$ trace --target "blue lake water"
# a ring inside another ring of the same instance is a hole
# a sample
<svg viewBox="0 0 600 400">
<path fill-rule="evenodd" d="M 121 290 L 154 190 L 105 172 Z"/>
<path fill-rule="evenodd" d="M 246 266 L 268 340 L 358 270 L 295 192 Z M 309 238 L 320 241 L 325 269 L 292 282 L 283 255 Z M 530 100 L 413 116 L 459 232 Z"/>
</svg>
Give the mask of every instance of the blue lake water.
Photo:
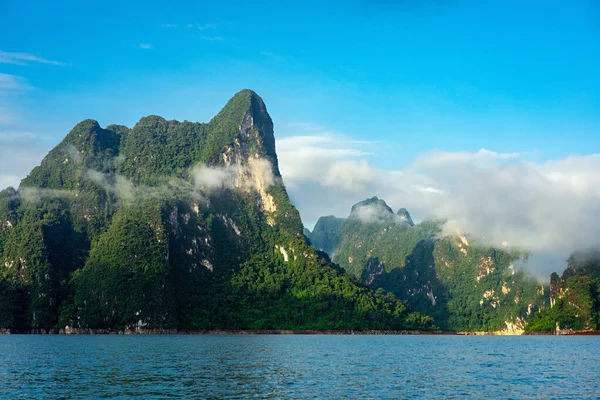
<svg viewBox="0 0 600 400">
<path fill-rule="evenodd" d="M 213 335 L 185 336 L 181 335 L 115 336 L 67 336 L 1 335 L 0 340 L 0 398 L 182 398 L 434 398 L 600 398 L 600 337 L 539 337 L 387 336 L 353 335 Z"/>
</svg>

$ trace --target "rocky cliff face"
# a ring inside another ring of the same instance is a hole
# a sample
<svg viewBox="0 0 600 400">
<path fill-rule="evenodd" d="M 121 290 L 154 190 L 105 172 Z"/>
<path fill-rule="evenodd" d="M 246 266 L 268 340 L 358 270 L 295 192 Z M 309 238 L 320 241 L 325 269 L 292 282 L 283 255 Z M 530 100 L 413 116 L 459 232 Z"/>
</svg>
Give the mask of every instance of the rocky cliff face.
<svg viewBox="0 0 600 400">
<path fill-rule="evenodd" d="M 291 204 L 279 174 L 272 121 L 260 96 L 246 89 L 236 94 L 210 123 L 168 121 L 158 116 L 143 117 L 132 129 L 114 124 L 102 129 L 96 121 L 86 120 L 76 126 L 22 182 L 17 192 L 11 189 L 0 192 L 0 257 L 3 267 L 0 274 L 0 328 L 25 329 L 117 329 L 128 331 L 226 329 L 374 329 L 427 328 L 432 320 L 418 314 L 411 314 L 400 301 L 357 285 L 306 242 L 298 212 Z"/>
</svg>

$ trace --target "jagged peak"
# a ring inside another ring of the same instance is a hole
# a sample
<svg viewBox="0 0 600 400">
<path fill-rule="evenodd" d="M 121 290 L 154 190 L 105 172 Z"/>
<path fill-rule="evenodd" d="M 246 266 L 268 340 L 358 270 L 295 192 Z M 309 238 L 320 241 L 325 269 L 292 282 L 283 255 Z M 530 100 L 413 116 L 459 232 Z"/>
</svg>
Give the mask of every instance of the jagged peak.
<svg viewBox="0 0 600 400">
<path fill-rule="evenodd" d="M 384 213 L 388 213 L 392 215 L 394 214 L 393 210 L 390 208 L 384 200 L 377 197 L 376 195 L 372 197 L 364 200 L 357 203 L 352 206 L 350 215 L 354 214 L 360 210 L 361 208 L 368 207 L 380 210 Z"/>
<path fill-rule="evenodd" d="M 260 96 L 250 89 L 244 89 L 233 96 L 222 109 L 209 123 L 213 135 L 219 136 L 222 143 L 229 148 L 239 146 L 249 150 L 254 154 L 268 158 L 273 166 L 275 176 L 279 176 L 278 162 L 276 153 L 273 123 L 268 113 L 264 102 Z"/>
<path fill-rule="evenodd" d="M 72 145 L 77 147 L 90 145 L 93 147 L 97 141 L 101 143 L 102 147 L 107 145 L 114 146 L 113 142 L 117 139 L 113 137 L 116 133 L 111 130 L 103 129 L 95 119 L 86 119 L 76 124 L 66 136 L 59 146 Z"/>
<path fill-rule="evenodd" d="M 100 129 L 100 126 L 97 120 L 91 119 L 85 119 L 75 125 L 71 131 L 89 130 Z"/>
<path fill-rule="evenodd" d="M 0 197 L 5 198 L 7 198 L 15 196 L 18 194 L 15 188 L 11 186 L 8 187 L 2 190 L 0 190 Z"/>
<path fill-rule="evenodd" d="M 241 123 L 246 114 L 250 114 L 255 120 L 258 117 L 266 117 L 270 120 L 265 103 L 259 95 L 250 89 L 243 89 L 230 98 L 226 104 L 222 109 L 210 122 L 214 124 L 218 124 L 224 120 L 234 120 Z"/>
<path fill-rule="evenodd" d="M 150 115 L 143 117 L 135 124 L 134 129 L 136 128 L 147 127 L 155 127 L 162 126 L 166 127 L 168 123 L 168 121 L 164 118 L 160 116 L 156 115 Z"/>
<path fill-rule="evenodd" d="M 401 219 L 403 221 L 407 223 L 411 226 L 414 226 L 414 223 L 410 215 L 410 214 L 406 208 L 400 208 L 397 213 L 397 214 Z"/>
</svg>

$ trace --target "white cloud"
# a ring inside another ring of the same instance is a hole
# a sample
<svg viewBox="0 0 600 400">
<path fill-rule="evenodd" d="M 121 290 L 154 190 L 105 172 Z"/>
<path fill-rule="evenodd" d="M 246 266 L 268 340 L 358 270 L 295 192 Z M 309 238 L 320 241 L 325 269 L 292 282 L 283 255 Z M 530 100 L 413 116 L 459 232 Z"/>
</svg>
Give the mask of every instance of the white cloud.
<svg viewBox="0 0 600 400">
<path fill-rule="evenodd" d="M 20 180 L 24 178 L 36 165 L 38 165 L 49 150 L 48 146 L 34 139 L 37 136 L 29 132 L 4 132 L 0 131 L 0 190 L 9 186 L 18 187 Z"/>
<path fill-rule="evenodd" d="M 9 128 L 12 129 L 19 127 L 20 123 L 20 117 L 21 113 L 19 109 L 20 99 L 25 95 L 29 93 L 32 88 L 28 83 L 27 80 L 19 76 L 10 74 L 0 73 L 0 130 Z M 14 131 L 12 135 L 14 138 Z"/>
<path fill-rule="evenodd" d="M 153 46 L 151 44 L 147 43 L 143 43 L 138 46 L 142 49 L 149 50 L 153 49 Z"/>
<path fill-rule="evenodd" d="M 0 143 L 3 142 L 12 142 L 19 141 L 35 139 L 36 135 L 30 132 L 20 132 L 14 131 L 4 132 L 0 131 Z"/>
<path fill-rule="evenodd" d="M 424 155 L 417 158 L 415 162 L 416 165 L 423 167 L 448 164 L 467 164 L 474 163 L 479 165 L 483 164 L 487 164 L 487 165 L 504 161 L 517 159 L 521 157 L 521 153 L 514 152 L 512 153 L 499 153 L 483 148 L 475 152 L 450 152 L 439 150 L 433 150 Z"/>
<path fill-rule="evenodd" d="M 499 153 L 484 149 L 473 152 L 449 152 L 438 150 L 419 155 L 409 167 L 396 171 L 379 169 L 370 164 L 361 145 L 350 146 L 351 140 L 336 140 L 326 136 L 301 136 L 281 138 L 277 144 L 281 173 L 292 197 L 309 229 L 319 216 L 332 214 L 345 217 L 354 203 L 375 195 L 385 200 L 394 210 L 404 206 L 419 219 L 429 215 L 448 219 L 446 230 L 450 233 L 465 233 L 489 245 L 499 246 L 506 241 L 512 246 L 531 250 L 535 260 L 543 260 L 543 264 L 534 265 L 535 271 L 543 276 L 554 270 L 562 271 L 564 264 L 549 263 L 548 260 L 565 260 L 572 251 L 591 246 L 600 246 L 600 154 L 554 160 L 539 164 L 526 160 L 522 153 Z"/>
<path fill-rule="evenodd" d="M 2 190 L 8 187 L 14 187 L 14 188 L 18 187 L 21 177 L 15 175 L 5 174 L 0 174 L 0 190 Z"/>
<path fill-rule="evenodd" d="M 370 152 L 357 148 L 357 144 L 344 137 L 327 132 L 323 132 L 319 134 L 285 137 L 276 141 L 277 153 L 280 160 L 280 167 L 287 185 L 296 185 L 306 182 L 316 181 L 325 186 L 355 189 L 371 178 L 371 173 L 368 165 L 353 159 L 359 157 L 369 156 Z M 351 179 L 338 179 L 338 175 L 344 175 L 344 168 L 353 171 Z"/>
<path fill-rule="evenodd" d="M 2 96 L 0 96 L 0 127 L 3 126 L 14 126 L 16 117 L 15 112 L 8 109 L 8 107 L 3 106 L 3 103 Z M 0 95 L 2 94 L 0 91 Z"/>
<path fill-rule="evenodd" d="M 25 79 L 19 76 L 15 75 L 0 73 L 0 91 L 20 91 L 29 89 L 30 87 Z"/>
<path fill-rule="evenodd" d="M 65 64 L 67 63 L 46 59 L 29 53 L 11 52 L 0 51 L 0 63 L 19 65 L 27 65 L 30 63 L 38 63 L 54 65 L 59 66 L 65 66 L 69 64 Z"/>
</svg>

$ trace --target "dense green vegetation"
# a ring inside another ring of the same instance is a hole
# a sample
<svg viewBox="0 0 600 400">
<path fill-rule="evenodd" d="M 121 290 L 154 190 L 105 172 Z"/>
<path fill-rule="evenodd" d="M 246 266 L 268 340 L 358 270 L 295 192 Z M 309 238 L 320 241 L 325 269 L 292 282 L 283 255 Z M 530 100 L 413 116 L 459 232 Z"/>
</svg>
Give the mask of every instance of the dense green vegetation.
<svg viewBox="0 0 600 400">
<path fill-rule="evenodd" d="M 511 263 L 524 256 L 517 252 L 490 248 L 469 242 L 463 237 L 440 237 L 442 221 L 425 220 L 415 226 L 407 210 L 401 208 L 396 215 L 383 200 L 374 197 L 353 205 L 349 218 L 332 235 L 339 237 L 338 245 L 332 250 L 334 261 L 365 284 L 375 289 L 384 289 L 393 293 L 408 304 L 412 309 L 433 317 L 436 324 L 443 329 L 455 331 L 493 331 L 505 329 L 508 323 L 521 328 L 534 312 L 548 305 L 544 289 L 522 271 L 515 271 Z"/>
<path fill-rule="evenodd" d="M 104 329 L 433 329 L 432 318 L 411 311 L 390 293 L 371 290 L 329 260 L 327 254 L 316 251 L 304 237 L 302 223 L 280 179 L 268 180 L 270 173 L 279 179 L 272 122 L 260 97 L 246 89 L 234 96 L 217 116 L 207 124 L 171 121 L 156 116 L 144 117 L 131 129 L 113 124 L 103 129 L 93 120 L 81 121 L 21 184 L 17 193 L 12 188 L 0 192 L 0 257 L 3 267 L 0 277 L 0 328 L 22 329 L 83 328 Z M 194 167 L 200 163 L 221 169 L 205 170 L 213 181 L 221 179 L 226 166 L 234 176 L 218 185 L 195 185 Z M 258 159 L 268 161 L 269 171 L 253 168 Z"/>
</svg>

